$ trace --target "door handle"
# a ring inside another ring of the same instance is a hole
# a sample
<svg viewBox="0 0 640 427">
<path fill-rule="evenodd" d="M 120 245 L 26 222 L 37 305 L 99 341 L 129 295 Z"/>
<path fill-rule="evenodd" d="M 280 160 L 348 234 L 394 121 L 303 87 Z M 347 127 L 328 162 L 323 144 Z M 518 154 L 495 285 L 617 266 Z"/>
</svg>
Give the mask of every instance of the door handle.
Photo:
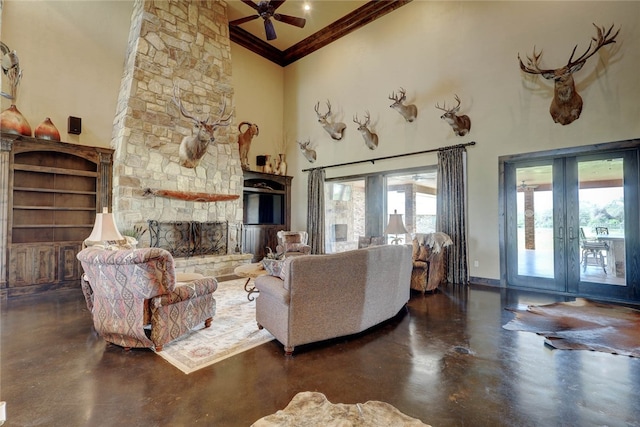
<svg viewBox="0 0 640 427">
<path fill-rule="evenodd" d="M 560 240 L 563 240 L 564 238 L 564 227 L 559 227 L 558 230 L 558 237 L 556 237 Z"/>
<path fill-rule="evenodd" d="M 575 238 L 573 231 L 573 227 L 569 227 L 569 240 L 574 240 Z"/>
</svg>

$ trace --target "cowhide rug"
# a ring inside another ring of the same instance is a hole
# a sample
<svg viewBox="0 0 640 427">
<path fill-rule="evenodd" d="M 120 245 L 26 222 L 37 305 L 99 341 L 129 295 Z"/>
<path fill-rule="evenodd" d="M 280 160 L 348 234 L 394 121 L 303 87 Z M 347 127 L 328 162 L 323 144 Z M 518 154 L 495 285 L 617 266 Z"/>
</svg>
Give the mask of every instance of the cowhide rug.
<svg viewBox="0 0 640 427">
<path fill-rule="evenodd" d="M 506 309 L 516 313 L 516 317 L 502 327 L 511 330 L 534 332 L 545 337 L 545 344 L 558 349 L 585 349 L 635 357 L 640 357 L 640 310 L 617 305 L 601 303 L 578 297 L 574 302 L 562 302 L 539 306 L 530 306 L 525 310 Z"/>
<path fill-rule="evenodd" d="M 299 426 L 346 427 L 366 426 L 377 427 L 425 427 L 430 427 L 419 420 L 405 415 L 393 406 L 387 403 L 378 401 L 369 401 L 363 404 L 334 404 L 329 401 L 324 394 L 317 392 L 299 392 L 285 408 L 263 418 L 255 422 L 252 427 L 295 427 Z"/>
</svg>

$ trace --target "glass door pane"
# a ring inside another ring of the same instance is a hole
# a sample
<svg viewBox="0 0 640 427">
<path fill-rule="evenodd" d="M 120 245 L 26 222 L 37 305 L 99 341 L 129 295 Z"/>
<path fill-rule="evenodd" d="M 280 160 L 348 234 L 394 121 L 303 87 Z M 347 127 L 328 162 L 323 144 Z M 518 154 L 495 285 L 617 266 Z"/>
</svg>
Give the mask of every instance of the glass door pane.
<svg viewBox="0 0 640 427">
<path fill-rule="evenodd" d="M 578 174 L 579 188 L 578 195 L 580 250 L 580 282 L 595 283 L 602 285 L 626 286 L 625 259 L 625 205 L 624 182 L 624 158 L 620 156 L 593 160 L 578 160 Z"/>
<path fill-rule="evenodd" d="M 510 285 L 557 291 L 564 291 L 566 276 L 562 266 L 564 260 L 557 255 L 562 252 L 564 243 L 564 218 L 556 214 L 564 209 L 562 199 L 558 197 L 557 188 L 563 185 L 562 175 L 558 173 L 562 168 L 562 164 L 555 160 L 549 159 L 510 165 L 505 168 L 506 197 L 507 209 L 506 248 L 507 281 Z"/>
<path fill-rule="evenodd" d="M 342 252 L 358 248 L 358 237 L 365 234 L 365 179 L 358 180 L 325 182 L 325 253 L 331 253 Z"/>
<path fill-rule="evenodd" d="M 536 166 L 518 168 L 516 172 L 517 212 L 517 221 L 518 275 L 550 278 L 554 279 L 554 229 L 552 176 L 553 170 L 552 165 Z"/>
</svg>

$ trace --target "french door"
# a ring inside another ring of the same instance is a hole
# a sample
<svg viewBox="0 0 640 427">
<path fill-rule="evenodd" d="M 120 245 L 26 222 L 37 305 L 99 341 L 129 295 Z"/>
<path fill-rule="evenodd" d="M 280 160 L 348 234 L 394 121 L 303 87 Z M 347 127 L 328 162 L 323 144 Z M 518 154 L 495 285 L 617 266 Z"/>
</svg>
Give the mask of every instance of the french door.
<svg viewBox="0 0 640 427">
<path fill-rule="evenodd" d="M 628 149 L 603 152 L 586 152 L 560 156 L 513 161 L 504 163 L 505 232 L 506 272 L 507 285 L 606 299 L 631 301 L 640 300 L 637 269 L 639 228 L 638 223 L 638 149 Z"/>
</svg>

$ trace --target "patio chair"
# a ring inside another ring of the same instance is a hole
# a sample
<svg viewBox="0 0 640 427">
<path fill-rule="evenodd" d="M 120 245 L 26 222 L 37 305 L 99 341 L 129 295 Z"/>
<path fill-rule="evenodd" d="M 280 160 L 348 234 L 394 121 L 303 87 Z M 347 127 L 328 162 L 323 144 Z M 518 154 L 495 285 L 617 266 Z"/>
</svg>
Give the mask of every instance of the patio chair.
<svg viewBox="0 0 640 427">
<path fill-rule="evenodd" d="M 607 242 L 596 240 L 588 240 L 582 227 L 580 227 L 581 262 L 583 265 L 583 272 L 586 271 L 590 256 L 596 264 L 602 267 L 605 274 L 607 273 L 605 259 L 608 254 L 609 246 Z"/>
</svg>

